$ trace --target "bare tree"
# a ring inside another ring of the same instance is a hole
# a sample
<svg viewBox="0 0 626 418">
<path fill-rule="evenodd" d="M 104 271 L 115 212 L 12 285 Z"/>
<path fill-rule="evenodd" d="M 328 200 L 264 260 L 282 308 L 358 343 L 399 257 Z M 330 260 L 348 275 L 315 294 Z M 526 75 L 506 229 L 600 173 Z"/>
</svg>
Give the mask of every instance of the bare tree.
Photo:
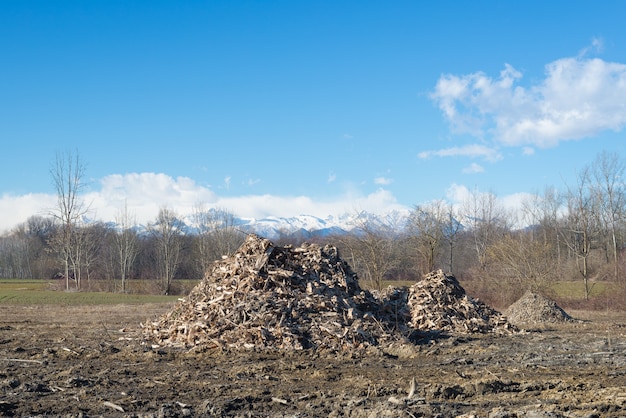
<svg viewBox="0 0 626 418">
<path fill-rule="evenodd" d="M 626 202 L 626 191 L 624 181 L 624 173 L 626 169 L 626 162 L 616 154 L 610 154 L 604 151 L 596 158 L 591 167 L 592 174 L 595 181 L 594 187 L 599 206 L 600 215 L 609 237 L 609 245 L 611 248 L 613 268 L 613 274 L 616 281 L 619 277 L 619 266 L 618 257 L 619 253 L 618 242 L 618 238 L 619 224 L 623 222 Z"/>
<path fill-rule="evenodd" d="M 183 233 L 181 229 L 181 224 L 177 217 L 175 212 L 165 207 L 160 209 L 155 223 L 150 226 L 151 235 L 155 238 L 157 267 L 162 290 L 164 294 L 169 294 L 171 289 L 172 281 L 179 265 L 182 246 L 182 241 L 181 237 Z"/>
<path fill-rule="evenodd" d="M 75 278 L 78 286 L 82 287 L 83 272 L 86 275 L 87 283 L 90 287 L 90 281 L 95 268 L 97 266 L 104 241 L 105 242 L 108 231 L 107 227 L 103 223 L 94 223 L 79 225 L 74 234 L 73 256 L 72 257 L 75 274 Z"/>
<path fill-rule="evenodd" d="M 595 198 L 591 184 L 591 176 L 589 167 L 585 167 L 579 174 L 577 184 L 575 188 L 569 189 L 567 199 L 567 207 L 568 211 L 567 226 L 563 231 L 564 240 L 572 253 L 576 255 L 576 264 L 579 272 L 583 279 L 585 300 L 588 300 L 590 291 L 589 282 L 591 272 L 589 262 L 593 243 L 597 240 L 599 228 L 598 210 L 597 206 L 598 202 Z"/>
<path fill-rule="evenodd" d="M 553 260 L 549 257 L 548 244 L 534 239 L 531 231 L 517 231 L 506 234 L 491 245 L 488 250 L 488 256 L 490 260 L 490 269 L 496 272 L 500 280 L 512 281 L 521 289 L 525 290 L 529 289 L 536 290 L 543 289 L 553 276 Z"/>
<path fill-rule="evenodd" d="M 444 224 L 443 235 L 448 247 L 448 272 L 454 272 L 454 255 L 459 235 L 463 231 L 463 226 L 459 219 L 454 207 L 450 203 L 446 208 L 445 222 Z"/>
<path fill-rule="evenodd" d="M 119 229 L 115 232 L 115 245 L 121 284 L 121 292 L 127 293 L 127 282 L 132 267 L 138 252 L 138 240 L 136 231 L 133 229 L 136 223 L 134 218 L 129 214 L 127 205 L 125 201 L 124 207 L 120 210 L 116 216 L 116 222 Z"/>
<path fill-rule="evenodd" d="M 69 290 L 70 271 L 74 275 L 80 271 L 80 251 L 75 247 L 81 243 L 76 236 L 76 230 L 79 222 L 88 211 L 87 207 L 81 199 L 80 194 L 84 187 L 83 180 L 85 173 L 85 167 L 77 153 L 68 152 L 64 154 L 57 152 L 55 163 L 50 172 L 57 195 L 57 206 L 52 211 L 52 215 L 60 225 L 58 232 L 54 240 L 53 245 L 60 258 L 66 283 L 66 289 Z M 80 289 L 80 283 L 78 279 L 75 286 Z"/>
<path fill-rule="evenodd" d="M 0 277 L 9 278 L 18 278 L 23 279 L 28 278 L 32 278 L 30 242 L 29 237 L 24 233 L 23 228 L 18 228 L 11 233 L 5 236 L 0 236 Z"/>
<path fill-rule="evenodd" d="M 58 272 L 58 267 L 55 266 L 56 262 L 55 256 L 51 257 L 50 245 L 58 227 L 53 217 L 32 216 L 27 219 L 25 226 L 26 233 L 30 238 L 31 245 L 29 247 L 31 253 L 31 267 L 33 271 L 33 278 L 47 278 Z"/>
<path fill-rule="evenodd" d="M 204 204 L 200 203 L 194 207 L 193 219 L 198 230 L 197 238 L 195 241 L 195 249 L 197 253 L 197 261 L 202 272 L 205 273 L 213 262 L 224 256 L 232 254 L 240 245 L 242 241 L 242 234 L 236 230 L 235 223 L 235 217 L 232 213 L 225 209 L 215 208 L 207 209 Z"/>
<path fill-rule="evenodd" d="M 490 192 L 485 193 L 474 190 L 463 204 L 464 218 L 464 223 L 468 226 L 473 239 L 473 244 L 479 266 L 481 270 L 485 269 L 487 261 L 487 248 L 496 238 L 498 230 L 506 227 L 504 212 L 498 205 L 496 195 Z"/>
<path fill-rule="evenodd" d="M 436 270 L 438 256 L 442 249 L 442 243 L 444 240 L 444 232 L 445 224 L 447 220 L 448 212 L 445 202 L 439 200 L 420 206 L 416 206 L 409 216 L 409 227 L 412 232 L 413 239 L 416 244 L 416 250 L 423 260 L 426 270 L 420 273 L 426 273 Z"/>
<path fill-rule="evenodd" d="M 551 270 L 556 272 L 556 276 L 560 278 L 563 261 L 562 256 L 561 220 L 564 211 L 563 204 L 563 196 L 553 187 L 546 187 L 542 194 L 536 194 L 522 203 L 522 209 L 526 216 L 528 223 L 531 227 L 530 231 L 535 235 L 537 240 L 541 240 L 547 252 L 545 257 L 556 261 Z"/>
<path fill-rule="evenodd" d="M 343 239 L 342 242 L 348 250 L 351 260 L 351 264 L 356 272 L 364 274 L 364 278 L 373 282 L 376 288 L 381 289 L 383 281 L 388 273 L 390 273 L 398 263 L 398 259 L 395 251 L 396 241 L 394 236 L 396 231 L 394 227 L 393 220 L 389 221 L 381 218 L 371 218 L 362 213 L 356 217 L 355 223 L 355 227 L 351 234 Z"/>
</svg>

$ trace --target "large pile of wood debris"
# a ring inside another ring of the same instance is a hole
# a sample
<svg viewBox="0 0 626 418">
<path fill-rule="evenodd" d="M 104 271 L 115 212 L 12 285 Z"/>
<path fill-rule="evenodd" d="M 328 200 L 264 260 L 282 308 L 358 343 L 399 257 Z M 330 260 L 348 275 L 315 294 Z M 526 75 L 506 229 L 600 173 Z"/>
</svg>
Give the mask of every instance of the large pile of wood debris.
<svg viewBox="0 0 626 418">
<path fill-rule="evenodd" d="M 544 296 L 528 290 L 521 298 L 507 308 L 505 312 L 510 322 L 517 325 L 532 324 L 551 323 L 569 321 L 573 320 L 569 314 L 568 314 L 552 300 Z"/>
<path fill-rule="evenodd" d="M 346 262 L 339 257 L 337 247 L 306 244 L 296 248 L 276 246 L 268 240 L 251 233 L 234 255 L 216 262 L 200 283 L 170 311 L 155 321 L 143 324 L 146 337 L 157 345 L 211 348 L 253 348 L 346 350 L 399 342 L 407 342 L 414 337 L 415 331 L 488 332 L 508 326 L 505 317 L 483 304 L 469 298 L 454 277 L 445 275 L 440 271 L 434 272 L 407 289 L 391 289 L 380 294 L 379 298 L 359 286 L 357 276 Z"/>
<path fill-rule="evenodd" d="M 409 326 L 419 330 L 436 330 L 461 333 L 478 333 L 502 331 L 508 331 L 514 328 L 507 321 L 505 316 L 476 299 L 470 298 L 454 276 L 444 274 L 441 269 L 427 275 L 420 281 L 408 288 L 408 294 L 407 303 L 410 314 Z"/>
<path fill-rule="evenodd" d="M 308 348 L 338 350 L 376 345 L 401 338 L 378 315 L 378 303 L 371 293 L 360 288 L 356 275 L 347 263 L 340 258 L 336 247 L 307 244 L 297 248 L 276 246 L 268 240 L 251 233 L 234 255 L 216 262 L 202 281 L 169 312 L 156 321 L 143 324 L 148 337 L 159 345 L 250 348 L 265 347 L 284 349 L 303 349 Z"/>
</svg>

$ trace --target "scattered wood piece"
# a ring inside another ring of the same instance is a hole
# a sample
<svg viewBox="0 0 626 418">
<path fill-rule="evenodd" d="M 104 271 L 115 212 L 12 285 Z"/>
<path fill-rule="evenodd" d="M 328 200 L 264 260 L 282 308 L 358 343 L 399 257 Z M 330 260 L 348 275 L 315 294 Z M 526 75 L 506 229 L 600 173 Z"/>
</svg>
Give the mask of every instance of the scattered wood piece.
<svg viewBox="0 0 626 418">
<path fill-rule="evenodd" d="M 121 406 L 109 401 L 105 401 L 103 402 L 104 406 L 111 408 L 119 412 L 125 412 L 123 408 Z"/>
<path fill-rule="evenodd" d="M 62 347 L 63 350 L 67 352 L 69 352 L 76 355 L 80 355 L 80 353 L 78 353 L 78 352 L 66 347 Z"/>
<path fill-rule="evenodd" d="M 416 381 L 414 377 L 411 380 L 407 397 L 410 399 L 411 398 L 415 395 L 416 387 Z"/>
<path fill-rule="evenodd" d="M 26 359 L 10 358 L 2 358 L 0 360 L 12 362 L 34 363 L 39 364 L 43 364 L 43 362 L 39 360 Z"/>
</svg>

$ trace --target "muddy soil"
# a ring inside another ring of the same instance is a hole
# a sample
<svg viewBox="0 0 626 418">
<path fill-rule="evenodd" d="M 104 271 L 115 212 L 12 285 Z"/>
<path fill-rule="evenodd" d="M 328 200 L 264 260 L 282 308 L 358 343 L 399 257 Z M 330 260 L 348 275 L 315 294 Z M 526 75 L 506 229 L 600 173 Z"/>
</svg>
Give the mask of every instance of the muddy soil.
<svg viewBox="0 0 626 418">
<path fill-rule="evenodd" d="M 138 325 L 171 309 L 171 305 L 130 305 L 83 307 L 40 306 L 36 307 L 0 305 L 0 416 L 69 416 L 182 417 L 208 416 L 227 417 L 383 417 L 609 417 L 626 416 L 626 317 L 588 314 L 583 321 L 557 325 L 513 335 L 476 334 L 468 336 L 431 333 L 415 346 L 342 353 L 254 351 L 196 351 L 154 347 L 144 342 Z M 581 318 L 584 313 L 569 312 L 576 318 Z"/>
</svg>

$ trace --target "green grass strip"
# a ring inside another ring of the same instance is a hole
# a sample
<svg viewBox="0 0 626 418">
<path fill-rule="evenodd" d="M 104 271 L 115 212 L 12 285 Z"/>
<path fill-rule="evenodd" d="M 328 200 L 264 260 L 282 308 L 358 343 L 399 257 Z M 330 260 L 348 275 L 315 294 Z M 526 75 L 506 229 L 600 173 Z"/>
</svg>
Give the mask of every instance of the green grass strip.
<svg viewBox="0 0 626 418">
<path fill-rule="evenodd" d="M 175 302 L 179 296 L 149 295 L 123 294 L 119 293 L 97 292 L 72 292 L 44 290 L 6 289 L 0 286 L 0 304 L 23 305 L 99 305 L 132 304 L 161 303 Z"/>
</svg>

